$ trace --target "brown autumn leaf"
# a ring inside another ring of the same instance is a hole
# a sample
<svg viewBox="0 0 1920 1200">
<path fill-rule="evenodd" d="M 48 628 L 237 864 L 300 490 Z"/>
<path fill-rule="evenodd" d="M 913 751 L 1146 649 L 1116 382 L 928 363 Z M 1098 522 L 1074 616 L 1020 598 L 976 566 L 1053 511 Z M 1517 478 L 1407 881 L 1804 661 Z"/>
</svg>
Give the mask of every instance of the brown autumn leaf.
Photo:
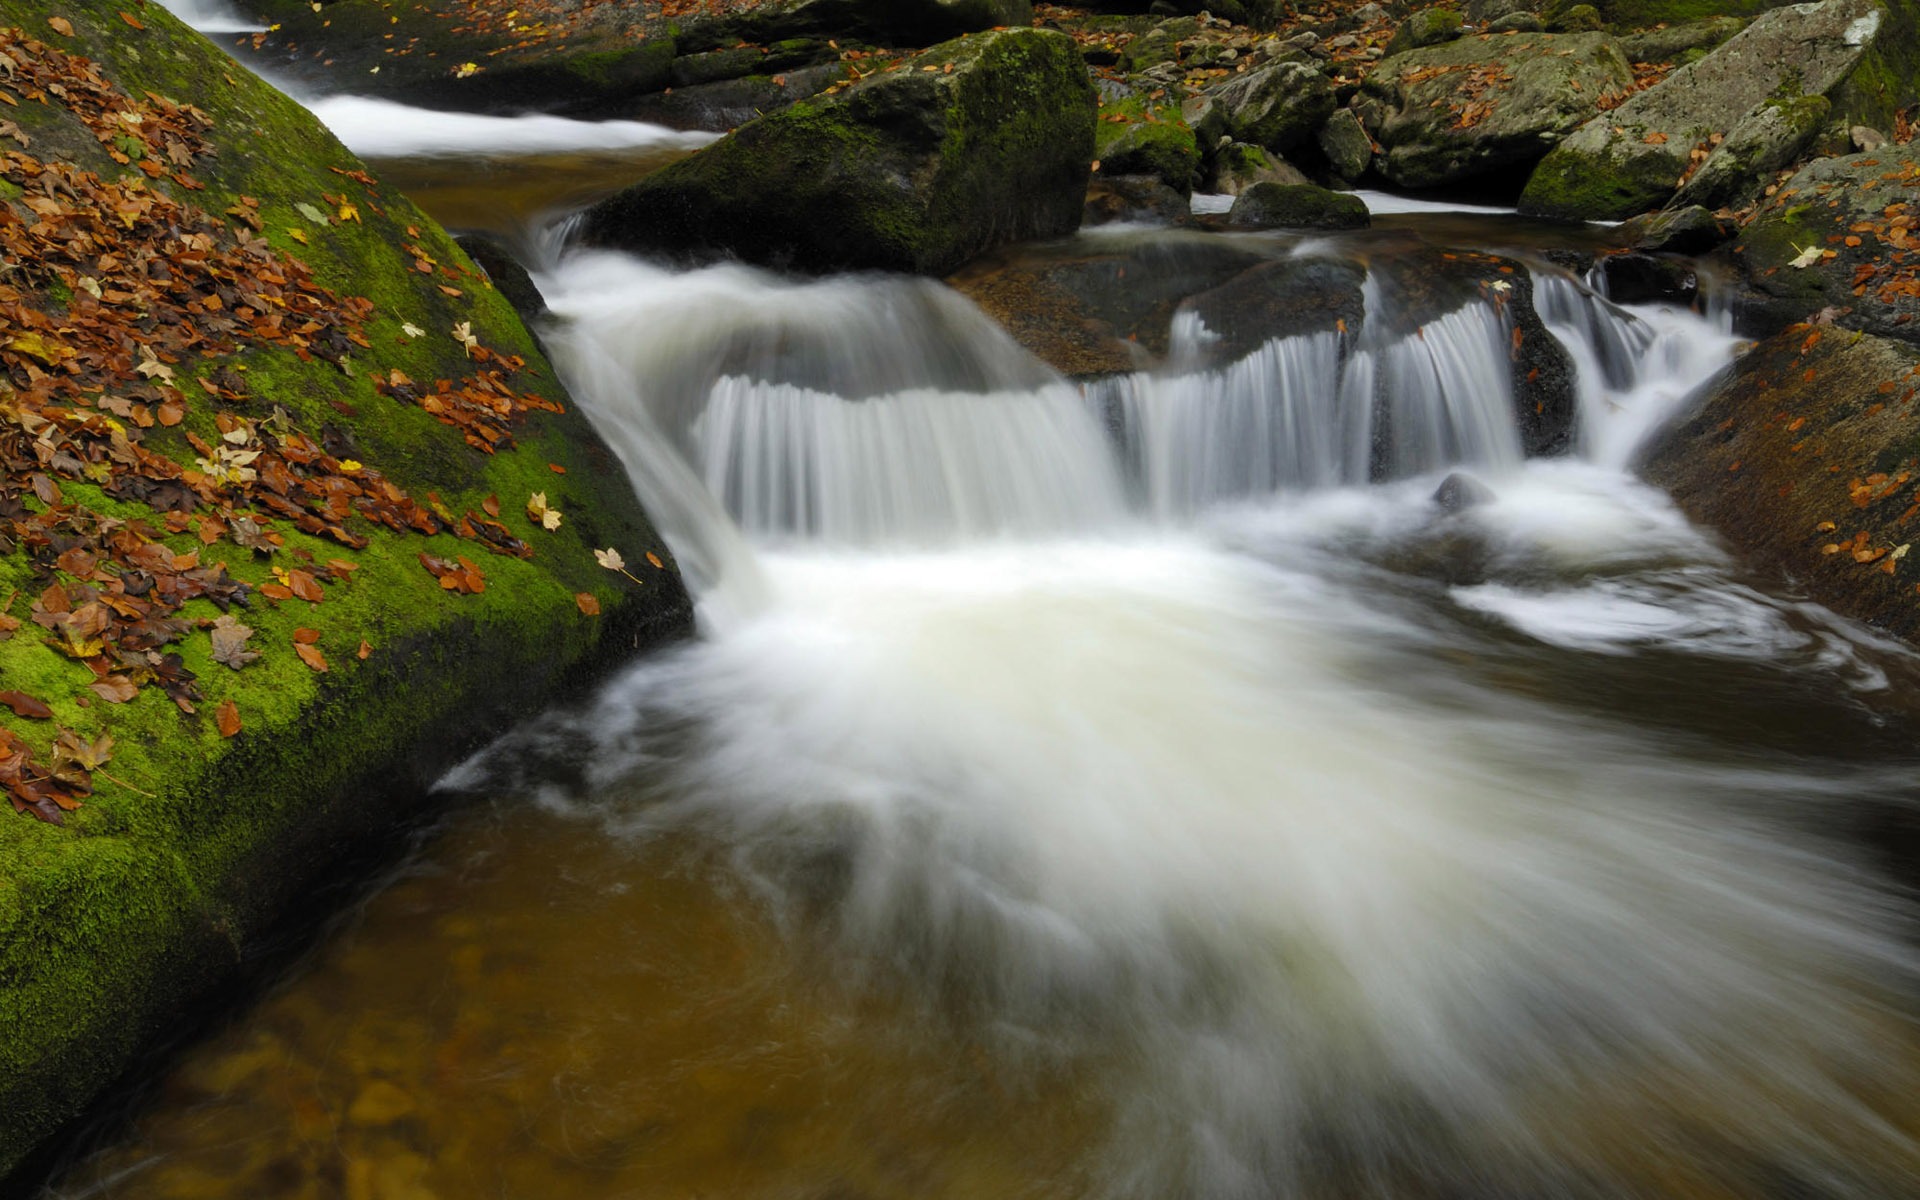
<svg viewBox="0 0 1920 1200">
<path fill-rule="evenodd" d="M 367 641 L 362 640 L 356 652 L 356 657 L 361 660 L 366 660 L 372 652 L 372 647 Z"/>
<path fill-rule="evenodd" d="M 292 640 L 297 644 L 312 644 L 317 643 L 321 636 L 320 631 L 309 628 L 297 628 L 293 631 Z"/>
<path fill-rule="evenodd" d="M 582 613 L 589 616 L 596 616 L 601 614 L 601 605 L 597 598 L 590 593 L 582 592 L 575 595 L 576 604 Z"/>
<path fill-rule="evenodd" d="M 0 692 L 0 704 L 10 708 L 16 716 L 31 719 L 50 719 L 53 714 L 51 708 L 40 700 L 19 691 Z"/>
<path fill-rule="evenodd" d="M 482 503 L 482 509 L 490 516 L 496 518 L 500 516 L 501 507 L 497 495 L 490 494 Z"/>
<path fill-rule="evenodd" d="M 231 615 L 224 615 L 216 619 L 210 632 L 212 641 L 212 656 L 215 661 L 238 670 L 261 657 L 259 653 L 247 648 L 247 642 L 255 631 Z"/>
<path fill-rule="evenodd" d="M 108 675 L 88 685 L 93 692 L 110 703 L 121 704 L 129 702 L 137 696 L 139 688 L 130 678 L 120 675 Z"/>
<path fill-rule="evenodd" d="M 243 727 L 235 702 L 229 697 L 216 710 L 216 723 L 222 738 L 233 738 Z"/>
<path fill-rule="evenodd" d="M 324 591 L 311 573 L 296 568 L 288 573 L 288 586 L 292 593 L 299 598 L 314 603 L 321 603 L 325 598 Z"/>
<path fill-rule="evenodd" d="M 136 18 L 122 9 L 118 15 L 126 24 L 135 29 L 144 31 L 146 27 Z"/>
<path fill-rule="evenodd" d="M 657 569 L 664 569 L 665 564 L 661 558 L 653 552 L 649 551 L 645 556 L 648 562 Z"/>
<path fill-rule="evenodd" d="M 296 652 L 303 662 L 316 672 L 325 673 L 329 668 L 324 655 L 317 646 L 309 644 L 295 643 Z"/>
<path fill-rule="evenodd" d="M 56 16 L 48 18 L 47 23 L 54 31 L 64 37 L 73 37 L 73 28 L 70 22 L 65 18 Z"/>
<path fill-rule="evenodd" d="M 261 584 L 258 590 L 263 595 L 275 600 L 289 600 L 294 598 L 294 592 L 289 588 L 275 583 Z"/>
</svg>

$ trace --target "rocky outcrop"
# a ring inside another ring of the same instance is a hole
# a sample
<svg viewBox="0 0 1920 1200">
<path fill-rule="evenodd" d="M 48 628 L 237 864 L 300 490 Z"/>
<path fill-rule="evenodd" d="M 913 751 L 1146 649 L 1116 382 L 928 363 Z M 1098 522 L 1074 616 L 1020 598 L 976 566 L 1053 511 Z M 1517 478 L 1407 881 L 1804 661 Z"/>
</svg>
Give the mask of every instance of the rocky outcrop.
<svg viewBox="0 0 1920 1200">
<path fill-rule="evenodd" d="M 1920 500 L 1920 440 L 1914 416 L 1920 397 L 1920 347 L 1841 329 L 1801 325 L 1772 336 L 1732 366 L 1689 417 L 1660 437 L 1643 469 L 1648 479 L 1668 490 L 1691 517 L 1718 531 L 1745 560 L 1787 581 L 1830 608 L 1910 640 L 1920 637 L 1920 557 L 1909 555 L 1914 507 Z"/>
<path fill-rule="evenodd" d="M 1079 225 L 1093 153 L 1096 101 L 1084 66 L 1065 35 L 1030 29 L 985 33 L 949 42 L 836 96 L 814 99 L 742 126 L 727 137 L 590 209 L 580 230 L 586 243 L 681 256 L 735 256 L 750 262 L 803 271 L 872 269 L 944 274 L 997 244 L 1069 233 Z"/>
<path fill-rule="evenodd" d="M 30 699 L 0 710 L 0 840 L 0 1175 L 110 1085 L 140 1052 L 224 992 L 267 928 L 358 848 L 391 837 L 425 806 L 427 783 L 506 725 L 646 646 L 690 631 L 690 603 L 620 464 L 578 413 L 506 300 L 427 216 L 372 176 L 312 118 L 158 8 L 100 0 L 15 0 L 0 23 L 10 94 L 45 95 L 10 108 L 0 191 L 5 324 L 0 356 L 0 680 Z M 595 549 L 621 550 L 634 578 L 600 568 Z"/>
<path fill-rule="evenodd" d="M 1772 329 L 1828 309 L 1861 329 L 1911 340 L 1920 338 L 1920 264 L 1913 261 L 1920 248 L 1920 145 L 1887 145 L 1877 151 L 1815 160 L 1783 184 L 1738 234 L 1731 255 L 1748 284 L 1743 315 L 1758 329 Z"/>
<path fill-rule="evenodd" d="M 1840 90 L 1874 47 L 1886 24 L 1886 11 L 1877 0 L 1828 0 L 1771 11 L 1700 61 L 1678 69 L 1660 83 L 1581 127 L 1552 151 L 1535 170 L 1520 199 L 1523 213 L 1578 219 L 1619 219 L 1660 206 L 1685 185 L 1692 170 L 1737 126 L 1750 120 L 1784 128 L 1794 124 L 1767 116 L 1765 109 L 1802 97 L 1822 97 Z"/>
<path fill-rule="evenodd" d="M 1404 188 L 1429 188 L 1536 163 L 1564 138 L 1598 114 L 1602 97 L 1631 89 L 1633 72 L 1612 38 L 1602 33 L 1558 35 L 1524 34 L 1472 37 L 1387 58 L 1368 76 L 1352 107 L 1384 151 L 1374 162 L 1380 173 Z"/>
<path fill-rule="evenodd" d="M 1095 127 L 1095 157 L 1103 174 L 1153 176 L 1182 195 L 1192 193 L 1202 162 L 1194 131 L 1184 123 L 1176 105 L 1157 105 L 1134 98 L 1101 107 L 1100 121 Z"/>
<path fill-rule="evenodd" d="M 1297 61 L 1283 61 L 1241 73 L 1202 93 L 1186 106 L 1186 118 L 1203 145 L 1212 146 L 1223 136 L 1283 154 L 1310 143 L 1335 110 L 1333 83 L 1316 67 Z"/>
</svg>

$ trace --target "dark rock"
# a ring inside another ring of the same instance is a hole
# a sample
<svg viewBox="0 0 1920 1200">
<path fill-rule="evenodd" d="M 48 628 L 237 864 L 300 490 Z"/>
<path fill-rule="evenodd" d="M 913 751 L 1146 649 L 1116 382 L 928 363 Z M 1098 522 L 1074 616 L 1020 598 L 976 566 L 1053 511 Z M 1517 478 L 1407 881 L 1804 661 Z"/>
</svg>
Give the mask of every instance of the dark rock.
<svg viewBox="0 0 1920 1200">
<path fill-rule="evenodd" d="M 1920 393 L 1920 347 L 1843 329 L 1801 325 L 1765 340 L 1707 388 L 1690 415 L 1658 439 L 1643 469 L 1648 479 L 1667 490 L 1690 516 L 1717 531 L 1744 559 L 1843 615 L 1865 620 L 1909 641 L 1920 635 L 1920 562 L 1906 553 L 1913 534 L 1907 517 L 1920 461 L 1920 442 L 1911 413 Z"/>
<path fill-rule="evenodd" d="M 1447 8 L 1433 7 L 1416 12 L 1401 24 L 1385 49 L 1388 57 L 1421 48 L 1448 42 L 1461 37 L 1463 18 L 1458 10 Z"/>
<path fill-rule="evenodd" d="M 1307 184 L 1292 185 L 1260 181 L 1239 195 L 1228 215 L 1228 224 L 1238 228 L 1266 229 L 1277 228 L 1342 229 L 1365 228 L 1371 221 L 1366 205 L 1358 197 Z"/>
<path fill-rule="evenodd" d="M 1535 33 L 1544 31 L 1545 25 L 1537 15 L 1529 12 L 1516 12 L 1499 18 L 1486 25 L 1486 31 L 1491 34 L 1518 33 Z"/>
<path fill-rule="evenodd" d="M 1181 307 L 1197 316 L 1216 339 L 1207 347 L 1212 361 L 1204 365 L 1220 365 L 1241 359 L 1271 340 L 1339 329 L 1358 335 L 1366 319 L 1363 288 L 1367 273 L 1363 266 L 1339 260 L 1290 258 L 1250 268 L 1219 287 L 1193 296 Z"/>
<path fill-rule="evenodd" d="M 455 235 L 455 240 L 469 256 L 485 273 L 495 288 L 504 296 L 531 328 L 535 328 L 538 319 L 546 316 L 549 311 L 543 297 L 527 271 L 503 242 L 491 234 L 474 232 Z"/>
<path fill-rule="evenodd" d="M 1309 143 L 1336 109 L 1332 84 L 1321 70 L 1303 63 L 1283 61 L 1238 75 L 1204 94 L 1209 104 L 1197 119 L 1189 115 L 1187 119 L 1203 142 L 1226 136 L 1283 154 Z"/>
<path fill-rule="evenodd" d="M 1432 495 L 1432 500 L 1440 509 L 1449 514 L 1454 514 L 1495 502 L 1498 498 L 1496 493 L 1485 484 L 1470 474 L 1456 471 L 1447 476 Z"/>
<path fill-rule="evenodd" d="M 1333 114 L 1318 134 L 1317 143 L 1334 175 L 1350 183 L 1357 181 L 1365 175 L 1372 161 L 1373 143 L 1358 115 L 1351 109 L 1341 109 Z"/>
<path fill-rule="evenodd" d="M 1154 176 L 1110 176 L 1103 171 L 1090 182 L 1082 223 L 1091 226 L 1120 222 L 1145 222 L 1172 224 L 1187 220 L 1191 214 L 1189 200 Z"/>
<path fill-rule="evenodd" d="M 1619 241 L 1634 250 L 1689 255 L 1703 254 L 1725 242 L 1734 233 L 1731 223 L 1720 219 L 1705 207 L 1697 206 L 1669 209 L 1635 218 L 1622 224 L 1618 231 Z"/>
<path fill-rule="evenodd" d="M 1178 118 L 1177 112 L 1168 106 L 1164 116 L 1150 111 L 1120 114 L 1132 118 L 1123 122 L 1101 121 L 1096 127 L 1095 155 L 1102 173 L 1153 176 L 1181 195 L 1191 194 L 1202 162 L 1194 131 Z"/>
<path fill-rule="evenodd" d="M 1245 143 L 1232 143 L 1220 149 L 1214 157 L 1212 172 L 1207 188 L 1211 193 L 1238 196 L 1256 183 L 1267 182 L 1290 185 L 1308 184 L 1310 180 L 1300 171 L 1278 155 Z"/>
<path fill-rule="evenodd" d="M 1657 303 L 1662 302 L 1690 305 L 1698 298 L 1699 284 L 1696 269 L 1685 260 L 1648 254 L 1630 252 L 1608 256 L 1600 261 L 1608 298 L 1619 304 Z"/>
<path fill-rule="evenodd" d="M 945 273 L 996 244 L 1068 233 L 1079 224 L 1092 156 L 1096 103 L 1086 70 L 1069 37 L 1026 28 L 979 34 L 944 44 L 838 96 L 814 99 L 742 126 L 726 138 L 588 210 L 580 235 L 587 243 L 682 255 L 732 254 L 751 262 L 806 271 L 877 269 Z"/>
</svg>

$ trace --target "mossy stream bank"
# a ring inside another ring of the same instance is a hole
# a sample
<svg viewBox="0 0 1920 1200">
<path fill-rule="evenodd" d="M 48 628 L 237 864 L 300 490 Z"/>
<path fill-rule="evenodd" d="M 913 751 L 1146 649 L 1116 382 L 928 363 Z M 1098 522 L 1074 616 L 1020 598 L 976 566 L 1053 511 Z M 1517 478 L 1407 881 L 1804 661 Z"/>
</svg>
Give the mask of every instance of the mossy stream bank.
<svg viewBox="0 0 1920 1200">
<path fill-rule="evenodd" d="M 0 811 L 0 1112 L 0 1179 L 89 1104 L 184 1014 L 217 997 L 275 920 L 325 882 L 335 864 L 418 814 L 434 775 L 511 723 L 644 649 L 687 633 L 691 606 L 668 552 L 630 492 L 622 466 L 591 430 L 508 303 L 431 220 L 378 181 L 307 114 L 153 4 L 123 11 L 109 0 L 19 0 L 0 23 L 10 70 L 0 131 L 0 233 L 36 250 L 0 275 L 0 602 L 0 689 L 32 700 L 2 712 L 15 804 Z M 62 739 L 111 752 L 90 771 L 57 748 Z M 212 636 L 224 617 L 251 631 L 240 654 Z M 631 576 L 603 569 L 592 551 L 620 550 Z"/>
</svg>

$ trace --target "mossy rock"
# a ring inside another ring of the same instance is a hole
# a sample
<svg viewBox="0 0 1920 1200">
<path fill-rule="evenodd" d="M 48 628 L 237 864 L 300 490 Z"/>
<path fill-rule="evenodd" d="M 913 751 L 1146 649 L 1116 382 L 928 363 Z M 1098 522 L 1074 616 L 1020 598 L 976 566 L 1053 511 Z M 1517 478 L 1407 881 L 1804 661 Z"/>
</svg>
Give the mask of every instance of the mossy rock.
<svg viewBox="0 0 1920 1200">
<path fill-rule="evenodd" d="M 1204 115 L 1189 119 L 1204 146 L 1223 136 L 1285 154 L 1309 143 L 1333 114 L 1337 103 L 1332 83 L 1321 70 L 1301 62 L 1281 61 L 1237 75 L 1208 91 L 1191 103 Z"/>
<path fill-rule="evenodd" d="M 1228 215 L 1228 223 L 1237 228 L 1263 229 L 1284 228 L 1324 229 L 1351 229 L 1368 227 L 1371 219 L 1366 205 L 1359 197 L 1308 184 L 1285 184 L 1261 181 L 1249 187 L 1237 197 Z"/>
<path fill-rule="evenodd" d="M 1096 102 L 1090 79 L 1070 37 L 1029 28 L 979 34 L 945 43 L 839 95 L 816 98 L 754 122 L 589 210 L 580 233 L 590 243 L 674 255 L 733 255 L 750 262 L 805 271 L 876 269 L 943 274 L 998 244 L 1070 233 L 1079 223 L 1093 154 Z"/>
<path fill-rule="evenodd" d="M 1193 131 L 1183 120 L 1175 105 L 1155 105 L 1132 99 L 1101 106 L 1100 121 L 1096 126 L 1095 156 L 1103 174 L 1154 176 L 1182 195 L 1191 193 L 1202 157 Z"/>
<path fill-rule="evenodd" d="M 1388 57 L 1416 49 L 1445 43 L 1461 36 L 1463 23 L 1462 13 L 1454 9 L 1435 6 L 1424 9 L 1407 18 L 1398 28 L 1385 50 Z"/>
<path fill-rule="evenodd" d="M 455 532 L 400 533 L 343 516 L 368 544 L 356 550 L 271 520 L 283 543 L 268 556 L 189 532 L 162 535 L 161 513 L 103 492 L 101 480 L 60 477 L 61 501 L 122 522 L 145 522 L 172 554 L 225 563 L 251 599 L 242 615 L 263 658 L 237 672 L 213 660 L 208 634 L 190 627 L 173 646 L 201 694 L 194 713 L 147 686 L 126 703 L 102 704 L 87 666 L 54 653 L 31 621 L 0 642 L 0 679 L 52 707 L 49 722 L 0 715 L 0 725 L 44 753 L 56 727 L 116 738 L 118 750 L 83 805 L 56 828 L 0 808 L 0 1112 L 0 1176 L 83 1107 L 188 1012 L 225 986 L 264 930 L 354 848 L 391 836 L 426 804 L 426 783 L 505 726 L 641 649 L 688 633 L 691 607 L 666 550 L 635 501 L 621 465 L 572 406 L 524 414 L 499 452 L 485 455 L 420 406 L 375 386 L 396 371 L 420 382 L 468 380 L 479 367 L 454 332 L 460 327 L 496 356 L 523 359 L 513 387 L 564 402 L 560 383 L 510 306 L 452 241 L 406 199 L 383 187 L 315 120 L 153 4 L 136 9 L 144 31 L 130 29 L 118 0 L 18 0 L 6 15 L 54 52 L 90 58 L 125 98 L 153 94 L 196 106 L 211 118 L 211 152 L 150 179 L 113 155 L 69 109 L 24 93 L 7 112 L 32 142 L 23 153 L 139 184 L 157 198 L 255 222 L 272 253 L 306 263 L 317 286 L 371 303 L 342 367 L 283 341 L 243 340 L 232 353 L 174 361 L 184 420 L 144 430 L 146 451 L 192 464 L 188 434 L 218 443 L 221 413 L 309 433 L 410 494 L 454 514 L 482 511 L 497 496 L 503 524 L 534 550 L 531 559 L 491 554 Z M 0 551 L 0 598 L 19 616 L 51 584 L 75 579 L 16 545 Z M 267 600 L 273 570 L 306 565 L 301 554 L 354 566 L 325 585 L 323 602 Z M 418 555 L 476 560 L 486 590 L 455 595 L 423 567 Z M 560 530 L 536 529 L 521 510 L 534 491 L 566 514 Z M 591 551 L 613 545 L 637 562 L 638 585 L 599 567 Z M 294 630 L 317 630 L 324 675 L 294 656 Z M 213 398 L 197 383 L 218 376 L 243 379 L 244 396 Z M 232 700 L 243 727 L 223 738 L 215 710 Z M 178 609 L 188 623 L 220 615 L 203 598 Z M 72 304 L 49 285 L 29 305 Z M 71 37 L 54 32 L 49 17 L 71 22 Z"/>
</svg>

